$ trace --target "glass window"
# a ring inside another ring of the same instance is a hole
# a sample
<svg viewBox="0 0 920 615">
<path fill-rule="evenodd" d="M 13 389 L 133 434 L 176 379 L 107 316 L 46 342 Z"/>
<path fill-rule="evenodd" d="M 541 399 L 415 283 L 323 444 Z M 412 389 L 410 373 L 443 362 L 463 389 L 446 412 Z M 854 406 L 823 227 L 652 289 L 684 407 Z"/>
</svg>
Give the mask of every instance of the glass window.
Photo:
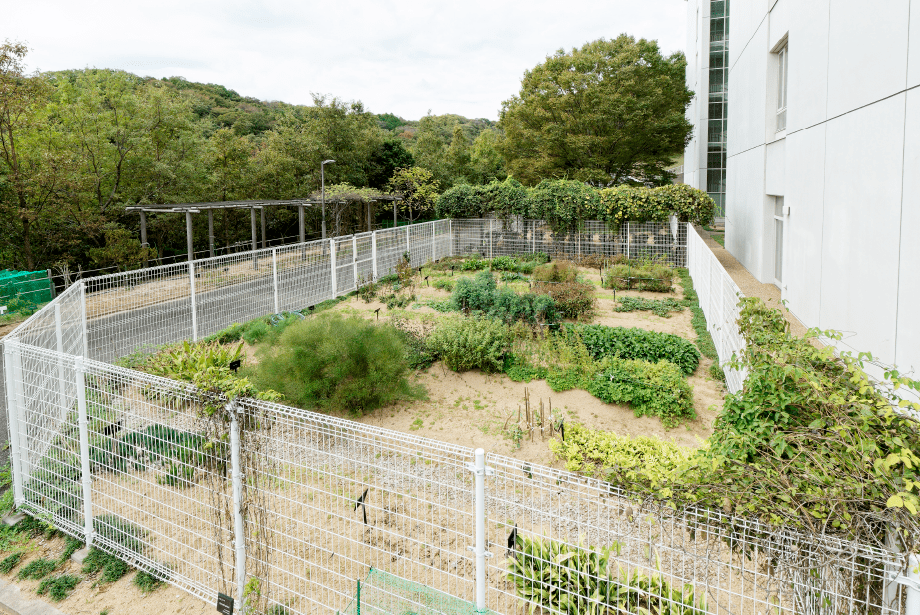
<svg viewBox="0 0 920 615">
<path fill-rule="evenodd" d="M 786 126 L 787 88 L 788 80 L 788 46 L 784 46 L 778 53 L 777 105 L 777 132 L 785 130 Z"/>
<path fill-rule="evenodd" d="M 777 284 L 782 284 L 783 262 L 784 211 L 784 197 L 778 196 L 774 198 L 774 239 L 775 243 L 774 256 L 774 276 Z"/>
</svg>

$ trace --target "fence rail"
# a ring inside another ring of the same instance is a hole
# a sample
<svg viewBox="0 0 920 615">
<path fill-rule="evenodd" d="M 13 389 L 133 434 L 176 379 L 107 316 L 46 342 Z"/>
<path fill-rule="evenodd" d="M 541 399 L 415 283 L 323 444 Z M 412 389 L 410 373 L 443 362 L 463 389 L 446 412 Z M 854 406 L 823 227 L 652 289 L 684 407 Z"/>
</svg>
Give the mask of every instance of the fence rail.
<svg viewBox="0 0 920 615">
<path fill-rule="evenodd" d="M 686 226 L 630 227 L 623 242 L 592 243 L 599 229 L 548 243 L 540 222 L 444 221 L 80 281 L 4 339 L 4 365 L 16 504 L 53 520 L 60 528 L 207 601 L 215 601 L 218 592 L 232 595 L 253 612 L 330 613 L 351 608 L 357 581 L 375 569 L 403 580 L 402 612 L 436 612 L 434 595 L 448 595 L 493 613 L 671 612 L 676 613 L 909 613 L 920 592 L 910 591 L 903 556 L 883 548 L 793 532 L 715 510 L 692 508 L 676 511 L 602 481 L 513 459 L 258 400 L 218 401 L 188 385 L 109 364 L 113 359 L 149 346 L 203 336 L 255 316 L 305 307 L 350 291 L 363 281 L 387 275 L 407 250 L 413 264 L 464 252 L 495 256 L 554 246 L 556 254 L 615 253 L 645 232 L 644 246 L 688 263 L 705 310 L 726 328 L 725 291 L 715 300 L 714 268 Z M 574 561 L 594 568 L 572 569 Z"/>
</svg>

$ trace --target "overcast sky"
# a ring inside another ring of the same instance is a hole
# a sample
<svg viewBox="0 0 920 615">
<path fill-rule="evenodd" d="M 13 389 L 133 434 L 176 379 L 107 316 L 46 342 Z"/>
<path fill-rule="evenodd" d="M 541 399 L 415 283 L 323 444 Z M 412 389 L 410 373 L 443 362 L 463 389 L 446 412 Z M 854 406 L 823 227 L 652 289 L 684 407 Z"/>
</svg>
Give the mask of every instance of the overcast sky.
<svg viewBox="0 0 920 615">
<path fill-rule="evenodd" d="M 195 0 L 147 2 L 134 0 L 31 0 L 3 3 L 0 38 L 27 42 L 31 50 L 27 60 L 30 69 L 116 68 L 156 77 L 181 75 L 189 80 L 222 84 L 245 96 L 303 104 L 311 103 L 311 93 L 330 94 L 346 100 L 360 100 L 374 113 L 390 112 L 407 119 L 418 119 L 428 112 L 497 119 L 501 102 L 518 91 L 522 74 L 559 48 L 569 49 L 599 38 L 612 38 L 624 32 L 639 37 L 657 39 L 665 54 L 685 49 L 685 0 L 475 0 L 449 2 L 396 0 L 283 2 L 254 0 Z"/>
</svg>

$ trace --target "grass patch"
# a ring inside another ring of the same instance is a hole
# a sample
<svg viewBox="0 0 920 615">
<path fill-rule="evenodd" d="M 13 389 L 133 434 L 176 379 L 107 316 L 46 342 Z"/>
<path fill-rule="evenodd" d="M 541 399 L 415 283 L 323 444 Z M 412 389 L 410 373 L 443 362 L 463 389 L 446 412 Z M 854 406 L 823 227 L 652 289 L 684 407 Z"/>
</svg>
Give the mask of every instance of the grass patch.
<svg viewBox="0 0 920 615">
<path fill-rule="evenodd" d="M 92 547 L 83 564 L 82 570 L 83 574 L 92 575 L 101 572 L 100 581 L 105 583 L 109 583 L 117 581 L 127 574 L 130 568 L 127 563 L 115 556 L 107 553 L 95 547 Z"/>
<path fill-rule="evenodd" d="M 661 299 L 649 299 L 638 297 L 622 297 L 618 299 L 618 304 L 613 311 L 618 312 L 649 311 L 660 317 L 666 318 L 670 318 L 670 313 L 683 311 L 684 307 L 683 303 L 677 300 L 671 298 Z"/>
<path fill-rule="evenodd" d="M 37 580 L 45 577 L 55 571 L 58 567 L 58 561 L 45 558 L 39 558 L 31 562 L 21 569 L 16 577 L 20 580 Z"/>
<path fill-rule="evenodd" d="M 1 561 L 0 562 L 0 573 L 5 574 L 9 574 L 21 561 L 23 554 L 22 552 L 17 552 L 8 556 Z"/>
<path fill-rule="evenodd" d="M 62 564 L 68 560 L 77 550 L 83 548 L 84 544 L 83 542 L 68 535 L 66 538 L 65 548 L 58 560 Z"/>
<path fill-rule="evenodd" d="M 36 591 L 37 595 L 43 595 L 47 594 L 53 601 L 58 602 L 66 598 L 69 593 L 73 590 L 80 581 L 79 577 L 69 574 L 63 574 L 43 580 L 39 585 Z"/>
<path fill-rule="evenodd" d="M 705 316 L 698 302 L 698 296 L 694 289 L 692 279 L 687 268 L 679 268 L 678 271 L 683 289 L 684 299 L 692 314 L 691 324 L 697 334 L 697 338 L 695 342 L 701 354 L 717 362 L 719 359 L 712 338 L 707 329 L 707 324 Z"/>
</svg>

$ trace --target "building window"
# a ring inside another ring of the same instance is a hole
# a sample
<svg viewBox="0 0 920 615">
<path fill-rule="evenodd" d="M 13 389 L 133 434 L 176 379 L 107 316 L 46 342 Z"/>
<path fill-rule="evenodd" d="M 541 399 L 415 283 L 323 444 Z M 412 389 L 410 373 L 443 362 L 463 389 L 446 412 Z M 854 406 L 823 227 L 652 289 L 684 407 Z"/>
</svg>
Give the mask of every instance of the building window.
<svg viewBox="0 0 920 615">
<path fill-rule="evenodd" d="M 708 100 L 708 122 L 700 129 L 706 136 L 707 156 L 706 181 L 705 188 L 716 204 L 715 216 L 722 219 L 725 215 L 726 172 L 728 49 L 729 27 L 729 0 L 710 0 L 709 35 L 709 77 Z"/>
<path fill-rule="evenodd" d="M 780 286 L 782 282 L 783 266 L 784 209 L 784 197 L 778 196 L 774 198 L 774 239 L 775 243 L 774 250 L 774 276 L 776 285 Z"/>
<path fill-rule="evenodd" d="M 777 108 L 776 133 L 786 129 L 787 93 L 788 85 L 788 45 L 786 45 L 777 53 L 778 59 L 777 99 Z"/>
</svg>

